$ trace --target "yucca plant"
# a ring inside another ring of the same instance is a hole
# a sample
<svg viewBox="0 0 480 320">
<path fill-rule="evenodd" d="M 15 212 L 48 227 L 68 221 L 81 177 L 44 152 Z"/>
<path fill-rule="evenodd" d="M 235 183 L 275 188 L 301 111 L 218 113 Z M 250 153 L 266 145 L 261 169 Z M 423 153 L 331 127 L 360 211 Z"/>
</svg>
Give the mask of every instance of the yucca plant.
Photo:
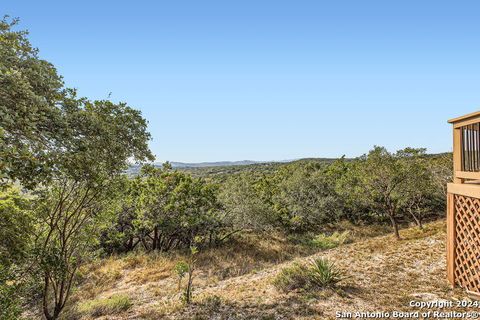
<svg viewBox="0 0 480 320">
<path fill-rule="evenodd" d="M 331 288 L 335 287 L 337 283 L 345 279 L 343 272 L 337 268 L 333 262 L 331 262 L 325 258 L 312 259 L 308 265 L 302 264 L 293 264 L 292 266 L 282 269 L 272 283 L 279 289 L 285 292 L 293 290 L 310 290 Z"/>
<path fill-rule="evenodd" d="M 337 283 L 341 281 L 345 278 L 342 272 L 338 269 L 334 263 L 325 258 L 317 258 L 310 261 L 309 276 L 312 286 L 323 288 L 334 287 Z"/>
</svg>

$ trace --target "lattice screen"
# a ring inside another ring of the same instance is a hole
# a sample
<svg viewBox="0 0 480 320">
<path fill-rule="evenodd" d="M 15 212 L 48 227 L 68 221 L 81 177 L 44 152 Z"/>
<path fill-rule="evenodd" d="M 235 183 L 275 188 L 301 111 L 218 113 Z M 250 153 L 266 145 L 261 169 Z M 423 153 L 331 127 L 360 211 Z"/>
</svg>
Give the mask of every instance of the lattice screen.
<svg viewBox="0 0 480 320">
<path fill-rule="evenodd" d="M 454 270 L 455 276 L 455 282 L 460 286 L 468 290 L 476 293 L 480 293 L 480 199 L 473 198 L 459 195 L 454 195 L 455 219 L 455 266 Z"/>
</svg>

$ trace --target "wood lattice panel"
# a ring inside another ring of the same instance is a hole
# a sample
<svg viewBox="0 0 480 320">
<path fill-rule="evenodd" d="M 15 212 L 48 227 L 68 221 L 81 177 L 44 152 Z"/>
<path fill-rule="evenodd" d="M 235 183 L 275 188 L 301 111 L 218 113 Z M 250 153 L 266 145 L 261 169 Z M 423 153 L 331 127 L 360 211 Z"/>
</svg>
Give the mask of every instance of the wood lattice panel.
<svg viewBox="0 0 480 320">
<path fill-rule="evenodd" d="M 454 271 L 456 284 L 468 290 L 476 293 L 480 293 L 480 199 L 459 195 L 454 195 L 454 201 L 455 223 L 455 263 Z"/>
</svg>

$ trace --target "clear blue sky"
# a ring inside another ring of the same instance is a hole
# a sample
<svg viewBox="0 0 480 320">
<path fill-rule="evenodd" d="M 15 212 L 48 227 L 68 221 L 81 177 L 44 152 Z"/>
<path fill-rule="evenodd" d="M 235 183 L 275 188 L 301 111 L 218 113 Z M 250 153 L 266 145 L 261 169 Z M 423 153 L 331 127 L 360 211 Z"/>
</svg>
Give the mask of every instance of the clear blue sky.
<svg viewBox="0 0 480 320">
<path fill-rule="evenodd" d="M 0 12 L 21 18 L 22 26 L 30 30 L 32 43 L 40 49 L 41 56 L 55 64 L 69 86 L 78 88 L 80 94 L 94 99 L 110 97 L 116 101 L 124 101 L 141 110 L 148 120 L 153 139 L 151 146 L 159 161 L 274 160 L 313 157 L 359 156 L 375 145 L 382 145 L 392 150 L 407 146 L 427 147 L 430 152 L 451 151 L 451 131 L 446 119 L 480 109 L 480 1 L 343 1 L 245 1 L 42 1 L 2 0 Z"/>
</svg>

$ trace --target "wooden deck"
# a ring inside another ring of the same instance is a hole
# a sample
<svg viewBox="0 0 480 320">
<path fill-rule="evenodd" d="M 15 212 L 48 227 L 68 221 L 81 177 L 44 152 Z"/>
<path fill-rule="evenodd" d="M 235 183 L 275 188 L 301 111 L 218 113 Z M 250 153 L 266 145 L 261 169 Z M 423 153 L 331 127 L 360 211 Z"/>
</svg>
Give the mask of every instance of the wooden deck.
<svg viewBox="0 0 480 320">
<path fill-rule="evenodd" d="M 447 208 L 447 276 L 450 283 L 454 286 L 459 286 L 476 295 L 480 294 L 480 112 L 475 112 L 449 121 L 453 126 L 453 151 L 454 173 L 453 183 L 448 183 Z"/>
</svg>

